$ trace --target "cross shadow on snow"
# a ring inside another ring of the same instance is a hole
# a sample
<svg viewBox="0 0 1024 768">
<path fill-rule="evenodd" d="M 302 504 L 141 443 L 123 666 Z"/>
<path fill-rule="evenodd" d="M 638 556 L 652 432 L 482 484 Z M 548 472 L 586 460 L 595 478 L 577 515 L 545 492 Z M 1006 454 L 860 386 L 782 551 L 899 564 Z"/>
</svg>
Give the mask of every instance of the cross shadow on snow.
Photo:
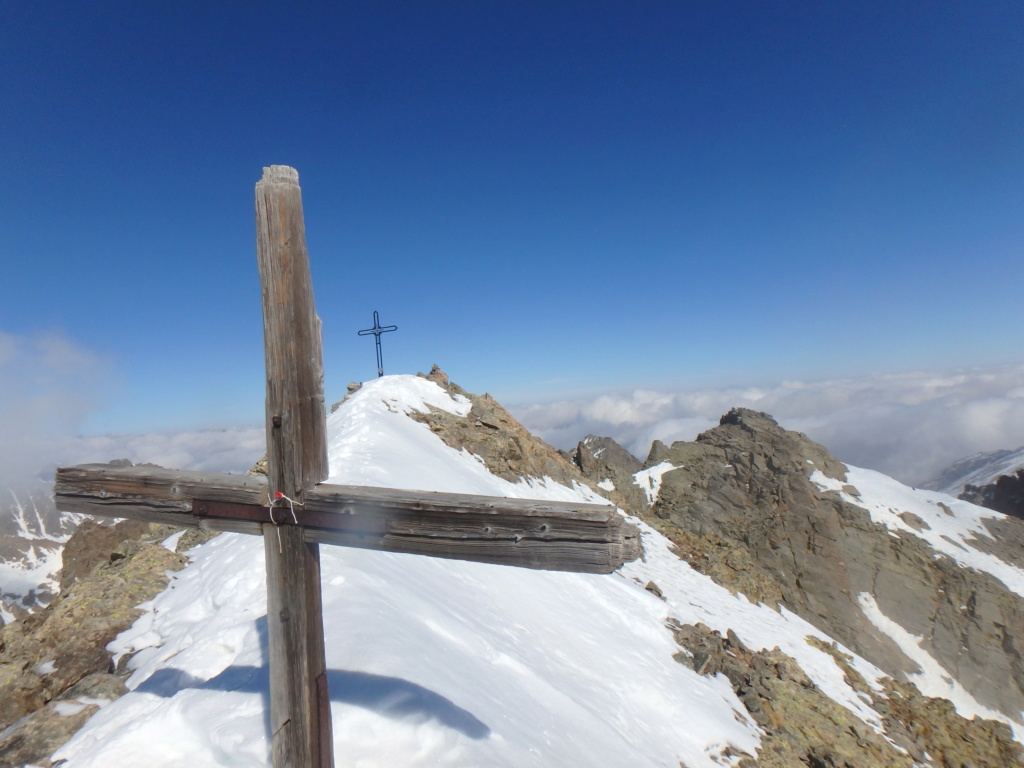
<svg viewBox="0 0 1024 768">
<path fill-rule="evenodd" d="M 331 701 L 357 706 L 391 719 L 422 721 L 434 720 L 475 740 L 487 738 L 491 732 L 490 728 L 471 713 L 439 694 L 415 683 L 399 678 L 347 670 L 328 670 L 327 675 Z M 256 621 L 263 658 L 262 666 L 229 666 L 216 676 L 204 681 L 182 670 L 169 667 L 158 670 L 137 687 L 136 691 L 169 698 L 186 689 L 259 693 L 263 697 L 264 723 L 269 743 L 270 737 L 269 693 L 269 667 L 267 661 L 267 639 L 266 616 Z"/>
</svg>

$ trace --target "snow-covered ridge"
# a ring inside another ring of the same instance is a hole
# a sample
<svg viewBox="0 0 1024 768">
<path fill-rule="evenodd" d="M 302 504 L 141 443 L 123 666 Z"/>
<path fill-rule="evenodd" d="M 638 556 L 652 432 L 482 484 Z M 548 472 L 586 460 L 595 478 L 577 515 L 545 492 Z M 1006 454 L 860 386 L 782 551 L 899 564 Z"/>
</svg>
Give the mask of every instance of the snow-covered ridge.
<svg viewBox="0 0 1024 768">
<path fill-rule="evenodd" d="M 57 593 L 59 586 L 57 577 L 62 565 L 61 549 L 81 515 L 58 515 L 40 493 L 27 492 L 19 494 L 7 488 L 5 498 L 0 499 L 0 508 L 5 517 L 4 531 L 0 538 L 0 615 L 5 623 L 17 618 L 11 610 L 14 605 L 30 610 L 36 607 L 38 596 Z"/>
<path fill-rule="evenodd" d="M 821 490 L 837 491 L 844 500 L 867 510 L 874 522 L 882 524 L 891 531 L 918 536 L 938 552 L 948 556 L 960 565 L 988 573 L 998 579 L 1011 591 L 1024 597 L 1024 571 L 994 555 L 979 550 L 972 543 L 976 538 L 992 539 L 991 533 L 982 521 L 1004 517 L 1000 514 L 939 492 L 912 488 L 878 472 L 849 466 L 846 483 L 829 478 L 816 469 L 810 478 Z M 856 489 L 858 496 L 848 492 L 847 485 Z"/>
<path fill-rule="evenodd" d="M 635 520 L 641 528 L 646 556 L 607 576 L 556 573 L 325 546 L 321 548 L 323 598 L 335 751 L 346 763 L 367 768 L 400 765 L 531 767 L 609 766 L 721 768 L 757 751 L 761 733 L 723 675 L 703 677 L 672 658 L 679 652 L 669 622 L 702 623 L 723 633 L 731 628 L 751 650 L 779 647 L 794 658 L 821 690 L 878 730 L 881 720 L 865 698 L 850 687 L 832 657 L 808 643 L 808 636 L 832 640 L 797 616 L 736 597 L 679 559 L 663 536 Z M 100 710 L 77 736 L 54 755 L 70 768 L 122 766 L 266 766 L 268 761 L 264 546 L 258 538 L 225 534 L 192 551 L 193 561 L 110 648 L 131 657 L 130 693 Z M 328 422 L 330 482 L 594 502 L 594 493 L 580 486 L 569 488 L 548 480 L 512 483 L 490 474 L 478 458 L 449 447 L 408 413 L 434 407 L 465 415 L 469 403 L 418 377 L 390 376 L 370 382 L 349 397 Z M 877 681 L 882 671 L 855 657 L 852 664 L 868 681 Z M 657 482 L 673 465 L 648 471 L 647 487 L 656 492 Z M 655 581 L 663 600 L 643 587 Z"/>
<path fill-rule="evenodd" d="M 873 521 L 886 527 L 892 535 L 912 535 L 924 540 L 937 552 L 949 557 L 962 566 L 990 574 L 1018 595 L 1024 595 L 1024 571 L 1000 558 L 976 548 L 973 543 L 979 538 L 992 540 L 983 520 L 999 518 L 1000 514 L 939 492 L 912 488 L 878 472 L 848 466 L 846 483 L 828 477 L 816 469 L 810 479 L 822 490 L 837 492 L 843 500 L 867 510 Z M 919 665 L 920 672 L 908 676 L 925 695 L 945 698 L 951 701 L 959 714 L 967 718 L 976 716 L 1003 722 L 1010 726 L 1019 741 L 1024 735 L 1024 728 L 1016 722 L 980 703 L 956 681 L 954 675 L 931 656 L 924 646 L 924 638 L 907 632 L 893 617 L 884 614 L 871 594 L 861 593 L 857 600 L 866 617 L 880 630 L 891 638 L 902 651 Z"/>
<path fill-rule="evenodd" d="M 437 438 L 427 425 L 406 417 L 412 411 L 428 412 L 428 405 L 462 417 L 469 413 L 471 402 L 463 396 L 450 394 L 433 381 L 413 376 L 387 376 L 366 384 L 347 398 L 342 407 L 328 417 L 328 449 L 331 471 L 328 482 L 334 483 L 501 496 L 513 498 L 534 498 L 607 504 L 607 500 L 581 485 L 569 488 L 548 478 L 524 480 L 514 484 L 492 475 L 480 459 L 465 451 L 455 451 Z"/>
<path fill-rule="evenodd" d="M 1013 450 L 1003 450 L 972 455 L 958 461 L 941 472 L 939 476 L 925 484 L 924 487 L 942 492 L 954 496 L 959 496 L 967 485 L 982 486 L 994 483 L 1000 475 L 1014 475 L 1020 469 L 1024 469 L 1024 446 Z"/>
</svg>

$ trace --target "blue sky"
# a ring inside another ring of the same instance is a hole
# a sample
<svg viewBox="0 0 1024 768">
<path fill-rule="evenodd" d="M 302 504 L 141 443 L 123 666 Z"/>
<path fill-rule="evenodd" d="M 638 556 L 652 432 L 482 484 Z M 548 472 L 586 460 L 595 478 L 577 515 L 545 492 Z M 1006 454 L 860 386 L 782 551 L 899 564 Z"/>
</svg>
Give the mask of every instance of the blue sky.
<svg viewBox="0 0 1024 768">
<path fill-rule="evenodd" d="M 300 171 L 317 308 L 323 320 L 327 399 L 340 399 L 346 383 L 375 376 L 373 341 L 355 332 L 371 325 L 373 311 L 400 330 L 382 337 L 387 373 L 425 371 L 436 361 L 467 389 L 522 404 L 634 387 L 677 389 L 1021 364 L 1024 265 L 1024 6 L 1018 2 L 878 3 L 646 2 L 26 3 L 0 0 L 0 154 L 5 180 L 0 216 L 3 281 L 0 364 L 60 393 L 61 382 L 88 402 L 73 413 L 79 432 L 137 431 L 260 422 L 264 405 L 261 327 L 252 191 L 266 164 L 290 164 Z M 42 363 L 55 348 L 67 353 L 54 368 Z"/>
</svg>

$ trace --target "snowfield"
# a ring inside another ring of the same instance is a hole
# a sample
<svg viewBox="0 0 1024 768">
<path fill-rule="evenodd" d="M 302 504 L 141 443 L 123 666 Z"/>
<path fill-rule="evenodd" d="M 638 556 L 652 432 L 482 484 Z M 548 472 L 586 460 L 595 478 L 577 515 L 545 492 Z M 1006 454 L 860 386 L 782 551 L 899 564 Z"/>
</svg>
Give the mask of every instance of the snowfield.
<svg viewBox="0 0 1024 768">
<path fill-rule="evenodd" d="M 753 650 L 781 646 L 827 694 L 874 725 L 880 718 L 851 687 L 832 658 L 807 643 L 808 634 L 831 640 L 796 616 L 735 597 L 673 555 L 665 538 L 642 524 L 645 558 L 607 576 L 560 573 L 321 546 L 325 632 L 337 764 L 363 768 L 400 766 L 602 766 L 719 768 L 757 751 L 760 733 L 724 677 L 702 677 L 672 658 L 679 650 L 667 625 L 669 619 L 732 630 Z M 130 693 L 103 708 L 53 758 L 67 760 L 66 768 L 265 766 L 269 764 L 265 578 L 262 541 L 255 537 L 226 533 L 191 552 L 192 561 L 110 647 L 116 654 L 131 654 Z M 331 482 L 562 500 L 599 501 L 586 487 L 568 488 L 548 480 L 514 483 L 492 476 L 475 456 L 451 449 L 407 413 L 433 406 L 464 415 L 470 403 L 419 377 L 390 376 L 363 385 L 328 421 Z M 855 666 L 870 681 L 882 672 L 856 657 Z M 664 601 L 642 587 L 651 580 L 663 591 Z M 655 493 L 660 473 L 651 472 L 647 487 Z"/>
<path fill-rule="evenodd" d="M 41 511 L 31 493 L 27 494 L 24 500 L 12 490 L 8 490 L 11 500 L 9 506 L 12 516 L 10 523 L 12 527 L 11 537 L 20 539 L 20 556 L 0 561 L 0 618 L 5 623 L 15 621 L 17 617 L 4 605 L 5 601 L 15 604 L 22 603 L 27 595 L 44 590 L 54 594 L 59 591 L 59 573 L 62 565 L 61 546 L 70 537 L 70 533 L 61 531 L 59 524 L 47 526 L 45 513 Z M 66 520 L 81 520 L 81 515 L 65 515 Z"/>
<path fill-rule="evenodd" d="M 886 527 L 892 536 L 911 535 L 924 540 L 941 556 L 947 556 L 961 566 L 990 574 L 1004 584 L 1009 591 L 1024 596 L 1024 571 L 993 555 L 975 548 L 972 542 L 978 539 L 993 539 L 983 520 L 1001 518 L 1001 514 L 952 497 L 940 492 L 912 488 L 879 472 L 848 466 L 847 484 L 828 477 L 816 469 L 810 478 L 820 489 L 836 491 L 843 500 L 867 510 L 873 521 Z M 863 593 L 857 596 L 862 611 L 875 626 L 890 637 L 905 654 L 919 665 L 921 672 L 907 676 L 925 695 L 950 699 L 959 714 L 967 718 L 978 716 L 1008 723 L 1018 741 L 1024 741 L 1024 726 L 1000 713 L 982 705 L 956 681 L 954 676 L 929 654 L 922 645 L 924 638 L 910 634 L 893 619 L 882 612 L 871 594 Z M 846 485 L 856 489 L 856 493 L 850 493 Z"/>
</svg>

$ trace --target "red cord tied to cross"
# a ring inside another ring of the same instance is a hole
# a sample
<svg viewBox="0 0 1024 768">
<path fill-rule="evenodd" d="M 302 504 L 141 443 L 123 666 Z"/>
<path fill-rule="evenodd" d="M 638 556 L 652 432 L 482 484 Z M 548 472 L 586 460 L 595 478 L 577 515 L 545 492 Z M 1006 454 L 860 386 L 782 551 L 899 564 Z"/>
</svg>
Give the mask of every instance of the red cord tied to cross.
<svg viewBox="0 0 1024 768">
<path fill-rule="evenodd" d="M 283 544 L 281 538 L 280 523 L 274 519 L 273 510 L 278 501 L 284 500 L 288 502 L 291 515 L 294 523 L 298 526 L 298 522 L 294 507 L 297 503 L 280 491 L 276 491 L 273 499 L 268 510 L 270 521 L 276 528 L 279 546 L 279 552 L 283 552 Z M 300 507 L 303 503 L 298 503 Z"/>
<path fill-rule="evenodd" d="M 273 509 L 277 502 L 283 500 L 287 501 L 289 506 L 289 510 L 295 524 L 298 525 L 297 517 L 295 513 L 294 506 L 297 504 L 302 507 L 302 504 L 294 501 L 280 491 L 275 491 L 274 498 L 270 508 L 270 519 L 273 524 L 278 525 L 273 516 Z"/>
</svg>

